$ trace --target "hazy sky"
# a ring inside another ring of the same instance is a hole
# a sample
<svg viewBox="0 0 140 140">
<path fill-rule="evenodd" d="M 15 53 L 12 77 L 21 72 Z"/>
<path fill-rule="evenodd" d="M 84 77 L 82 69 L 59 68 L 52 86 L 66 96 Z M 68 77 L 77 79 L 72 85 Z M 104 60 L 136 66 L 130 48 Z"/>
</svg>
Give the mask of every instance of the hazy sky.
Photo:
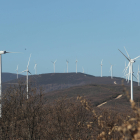
<svg viewBox="0 0 140 140">
<path fill-rule="evenodd" d="M 53 65 L 51 62 L 57 59 L 56 66 L 56 72 L 60 73 L 66 71 L 66 59 L 69 59 L 69 72 L 75 72 L 76 68 L 75 61 L 78 60 L 78 72 L 82 72 L 82 66 L 86 73 L 97 76 L 100 76 L 100 63 L 103 58 L 103 76 L 109 76 L 110 63 L 114 64 L 113 71 L 114 75 L 119 77 L 123 76 L 122 70 L 124 69 L 125 59 L 128 65 L 126 58 L 117 50 L 119 49 L 126 54 L 124 47 L 125 46 L 131 58 L 135 58 L 140 54 L 140 1 L 138 0 L 89 0 L 35 0 L 31 1 L 27 0 L 22 1 L 16 0 L 0 0 L 0 50 L 12 51 L 17 52 L 22 52 L 22 54 L 6 54 L 2 56 L 2 60 L 3 72 L 16 73 L 16 68 L 19 64 L 19 71 L 22 71 L 26 69 L 30 53 L 32 53 L 29 69 L 34 75 L 34 64 L 37 63 L 37 74 L 46 73 L 53 73 Z M 133 64 L 135 75 L 140 64 L 140 60 Z"/>
</svg>

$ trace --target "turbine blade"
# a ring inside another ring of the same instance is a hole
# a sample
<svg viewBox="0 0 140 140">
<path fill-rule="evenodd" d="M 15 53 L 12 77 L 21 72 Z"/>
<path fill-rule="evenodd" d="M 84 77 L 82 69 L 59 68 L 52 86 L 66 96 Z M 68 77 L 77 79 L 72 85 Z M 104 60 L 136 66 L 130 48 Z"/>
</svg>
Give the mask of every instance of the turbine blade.
<svg viewBox="0 0 140 140">
<path fill-rule="evenodd" d="M 31 53 L 30 55 L 27 67 L 29 66 L 30 59 L 31 57 Z"/>
<path fill-rule="evenodd" d="M 29 70 L 28 72 L 31 74 L 31 72 Z"/>
<path fill-rule="evenodd" d="M 7 51 L 4 53 L 22 53 L 20 52 L 7 52 Z"/>
<path fill-rule="evenodd" d="M 23 71 L 19 73 L 22 73 L 28 71 L 26 70 Z"/>
<path fill-rule="evenodd" d="M 137 80 L 138 80 L 134 74 L 132 74 Z"/>
<path fill-rule="evenodd" d="M 32 75 L 30 71 L 28 71 L 32 76 L 33 78 L 38 79 L 36 77 Z"/>
<path fill-rule="evenodd" d="M 129 58 L 130 59 L 131 59 L 125 47 L 124 48 Z"/>
<path fill-rule="evenodd" d="M 126 66 L 123 71 L 124 75 L 126 72 Z"/>
<path fill-rule="evenodd" d="M 126 56 L 118 49 L 126 58 L 129 62 L 131 60 Z"/>
<path fill-rule="evenodd" d="M 129 62 L 127 67 L 125 68 L 125 72 L 124 72 L 125 74 L 129 66 L 129 74 L 130 72 L 130 62 Z"/>
<path fill-rule="evenodd" d="M 140 57 L 140 56 L 137 57 L 132 60 L 135 60 Z"/>
</svg>

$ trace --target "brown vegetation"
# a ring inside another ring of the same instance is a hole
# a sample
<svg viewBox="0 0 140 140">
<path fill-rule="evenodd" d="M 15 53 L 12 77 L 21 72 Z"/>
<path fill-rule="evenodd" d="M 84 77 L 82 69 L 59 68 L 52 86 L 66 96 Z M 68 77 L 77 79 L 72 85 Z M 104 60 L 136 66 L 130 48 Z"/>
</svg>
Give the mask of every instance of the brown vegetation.
<svg viewBox="0 0 140 140">
<path fill-rule="evenodd" d="M 93 107 L 90 101 L 88 101 L 83 97 L 78 96 L 77 99 L 71 97 L 71 98 L 62 97 L 52 102 L 48 102 L 44 97 L 43 89 L 38 90 L 34 88 L 29 87 L 29 100 L 26 99 L 26 87 L 23 83 L 19 83 L 18 85 L 11 87 L 4 92 L 2 99 L 2 118 L 0 118 L 0 139 L 3 140 L 129 140 L 133 140 L 140 139 L 139 134 L 140 136 L 140 108 L 136 107 L 135 102 L 130 100 L 131 105 L 134 112 L 133 116 L 127 111 L 123 113 L 114 112 L 110 110 L 106 109 L 102 109 L 95 107 Z M 128 93 L 124 87 L 124 92 Z"/>
</svg>

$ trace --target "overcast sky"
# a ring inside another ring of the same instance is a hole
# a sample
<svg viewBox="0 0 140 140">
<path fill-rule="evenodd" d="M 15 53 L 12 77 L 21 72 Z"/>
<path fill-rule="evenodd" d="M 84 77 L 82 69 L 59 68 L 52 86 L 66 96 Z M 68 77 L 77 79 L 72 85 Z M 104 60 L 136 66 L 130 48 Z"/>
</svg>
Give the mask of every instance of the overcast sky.
<svg viewBox="0 0 140 140">
<path fill-rule="evenodd" d="M 125 55 L 124 45 L 132 59 L 140 55 L 140 0 L 116 0 L 118 1 L 110 0 L 35 0 L 31 1 L 27 0 L 0 0 L 0 50 L 3 50 L 17 52 L 23 52 L 20 54 L 8 54 L 2 55 L 2 62 L 3 72 L 16 73 L 16 68 L 19 64 L 19 71 L 22 71 L 26 69 L 30 53 L 32 53 L 29 69 L 34 75 L 34 64 L 37 63 L 37 74 L 48 73 L 53 73 L 53 65 L 51 62 L 57 60 L 55 67 L 56 67 L 56 72 L 60 73 L 66 71 L 66 59 L 69 60 L 69 72 L 75 72 L 76 68 L 75 61 L 78 60 L 78 72 L 82 72 L 82 66 L 86 73 L 100 77 L 101 71 L 100 63 L 103 58 L 103 76 L 109 76 L 110 64 L 113 64 L 113 75 L 119 77 L 123 76 L 122 72 L 125 65 L 125 60 L 128 63 L 127 59 L 117 50 L 120 49 Z M 133 64 L 135 75 L 140 64 L 140 60 Z"/>
</svg>

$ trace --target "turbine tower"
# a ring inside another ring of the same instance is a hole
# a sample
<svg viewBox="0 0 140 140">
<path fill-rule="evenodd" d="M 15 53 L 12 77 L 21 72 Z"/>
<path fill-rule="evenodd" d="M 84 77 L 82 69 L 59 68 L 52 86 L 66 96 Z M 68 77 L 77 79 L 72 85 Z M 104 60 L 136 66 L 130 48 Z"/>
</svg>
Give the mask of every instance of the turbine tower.
<svg viewBox="0 0 140 140">
<path fill-rule="evenodd" d="M 110 68 L 111 75 L 111 79 L 113 79 L 113 66 L 110 62 L 111 67 Z"/>
<path fill-rule="evenodd" d="M 69 61 L 67 60 L 66 59 L 67 67 L 67 74 L 68 72 L 68 65 Z"/>
<path fill-rule="evenodd" d="M 2 83 L 1 79 L 2 75 L 2 54 L 11 53 L 19 53 L 17 52 L 10 52 L 4 51 L 0 51 L 0 119 L 2 116 L 2 104 L 1 106 L 2 97 L 1 99 L 2 93 Z"/>
<path fill-rule="evenodd" d="M 77 58 L 75 64 L 76 62 L 76 74 L 77 72 L 77 63 L 78 61 Z"/>
<path fill-rule="evenodd" d="M 53 63 L 54 67 L 54 74 L 55 72 L 55 64 L 57 60 L 56 61 L 52 62 L 54 61 L 50 61 Z"/>
<path fill-rule="evenodd" d="M 37 64 L 35 62 L 34 70 L 35 68 L 35 74 L 37 74 L 37 67 L 36 69 Z"/>
<path fill-rule="evenodd" d="M 131 59 L 126 49 L 125 50 L 128 56 L 128 57 L 125 55 L 118 49 L 126 58 L 129 62 L 127 67 L 126 70 L 127 71 L 128 66 L 129 68 L 128 79 L 131 74 L 131 100 L 133 100 L 133 75 L 134 77 L 133 72 L 133 64 L 138 57 L 139 59 L 140 56 L 137 57 L 133 59 Z M 124 48 L 125 48 L 125 47 L 124 46 Z"/>
<path fill-rule="evenodd" d="M 26 72 L 27 74 L 26 78 L 27 84 L 27 100 L 28 98 L 28 73 L 30 73 L 31 75 L 31 73 L 28 68 L 29 67 L 30 57 L 31 59 L 31 53 L 30 55 L 27 67 L 27 69 L 21 72 L 21 73 Z"/>
<path fill-rule="evenodd" d="M 18 78 L 18 64 L 17 66 L 17 70 L 16 68 L 17 74 L 17 80 Z"/>
<path fill-rule="evenodd" d="M 139 81 L 140 83 L 139 78 L 140 71 L 139 70 L 139 65 L 138 67 L 137 77 L 138 83 L 138 87 L 139 85 Z"/>
<path fill-rule="evenodd" d="M 103 60 L 102 58 L 101 65 L 101 78 L 102 76 L 102 67 L 103 63 L 102 65 Z"/>
</svg>

